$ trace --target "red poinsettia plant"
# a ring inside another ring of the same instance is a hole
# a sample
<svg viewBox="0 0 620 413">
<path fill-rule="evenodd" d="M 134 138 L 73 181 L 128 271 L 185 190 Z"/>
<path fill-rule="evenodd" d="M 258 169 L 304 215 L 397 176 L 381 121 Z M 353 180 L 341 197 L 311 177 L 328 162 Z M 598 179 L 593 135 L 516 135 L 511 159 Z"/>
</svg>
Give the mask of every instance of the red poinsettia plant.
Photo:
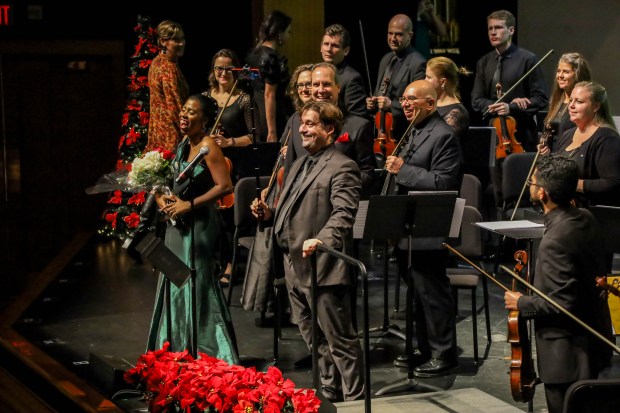
<svg viewBox="0 0 620 413">
<path fill-rule="evenodd" d="M 266 373 L 236 365 L 231 365 L 226 362 L 203 353 L 199 353 L 196 359 L 187 352 L 169 352 L 169 343 L 165 343 L 162 349 L 148 352 L 140 357 L 136 366 L 125 373 L 124 377 L 127 382 L 140 387 L 149 403 L 149 412 L 154 413 L 193 412 L 244 413 L 317 413 L 321 402 L 312 389 L 296 389 L 292 381 L 283 377 L 281 371 L 275 367 L 270 367 Z"/>
</svg>

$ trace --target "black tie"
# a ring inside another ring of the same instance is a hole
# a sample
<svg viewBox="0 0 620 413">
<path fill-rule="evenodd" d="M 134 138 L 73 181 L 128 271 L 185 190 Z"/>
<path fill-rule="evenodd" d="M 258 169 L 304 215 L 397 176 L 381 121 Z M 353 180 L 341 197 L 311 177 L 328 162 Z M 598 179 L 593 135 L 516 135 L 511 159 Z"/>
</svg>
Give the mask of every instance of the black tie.
<svg viewBox="0 0 620 413">
<path fill-rule="evenodd" d="M 501 74 L 502 66 L 503 56 L 499 55 L 497 57 L 497 65 L 495 71 L 493 75 L 493 82 L 492 87 L 495 88 L 499 82 L 501 85 Z"/>
</svg>

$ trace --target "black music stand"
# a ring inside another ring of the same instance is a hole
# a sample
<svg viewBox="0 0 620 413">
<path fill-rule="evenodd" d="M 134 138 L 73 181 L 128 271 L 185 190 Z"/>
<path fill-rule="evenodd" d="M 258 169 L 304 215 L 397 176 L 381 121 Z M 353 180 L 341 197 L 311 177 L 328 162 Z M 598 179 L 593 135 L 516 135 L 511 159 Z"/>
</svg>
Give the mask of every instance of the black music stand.
<svg viewBox="0 0 620 413">
<path fill-rule="evenodd" d="M 390 324 L 389 315 L 389 281 L 388 277 L 389 255 L 387 252 L 387 239 L 385 239 L 384 268 L 383 275 L 384 273 L 383 310 L 383 324 L 379 326 L 370 328 L 364 334 L 368 333 L 381 332 L 381 337 L 390 334 L 405 341 L 405 334 L 401 331 L 399 326 L 395 324 Z M 367 221 L 370 200 L 359 201 L 359 205 L 353 230 L 354 239 L 364 240 L 367 233 L 374 233 L 379 230 L 373 227 L 373 221 Z M 382 212 L 373 210 L 372 215 L 373 219 Z M 384 220 L 375 220 L 377 226 Z M 372 208 L 380 208 L 378 205 Z M 366 233 L 367 226 L 370 229 Z M 377 201 L 373 201 L 376 205 Z"/>
<path fill-rule="evenodd" d="M 372 196 L 369 201 L 368 210 L 363 237 L 380 240 L 407 238 L 408 250 L 408 272 L 411 268 L 411 256 L 413 238 L 427 249 L 442 249 L 442 244 L 449 236 L 457 195 L 456 191 L 433 192 L 429 191 L 406 195 Z M 444 390 L 435 386 L 420 383 L 414 378 L 412 365 L 413 355 L 412 339 L 413 335 L 413 286 L 411 277 L 407 274 L 406 331 L 405 348 L 410 362 L 406 378 L 397 382 L 384 387 L 374 394 L 378 396 L 394 391 L 402 391 L 412 389 L 418 391 L 439 391 Z"/>
</svg>

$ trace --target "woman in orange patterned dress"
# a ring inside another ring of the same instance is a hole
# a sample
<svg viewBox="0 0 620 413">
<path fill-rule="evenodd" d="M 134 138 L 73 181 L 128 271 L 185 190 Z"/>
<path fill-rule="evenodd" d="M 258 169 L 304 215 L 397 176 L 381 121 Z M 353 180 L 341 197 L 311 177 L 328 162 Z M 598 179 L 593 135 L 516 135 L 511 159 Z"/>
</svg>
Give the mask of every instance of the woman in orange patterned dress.
<svg viewBox="0 0 620 413">
<path fill-rule="evenodd" d="M 153 60 L 149 69 L 148 77 L 150 92 L 150 114 L 148 136 L 148 142 L 144 152 L 160 148 L 174 151 L 182 136 L 179 125 L 179 114 L 183 105 L 189 95 L 189 86 L 178 65 L 178 60 L 184 54 L 185 42 L 185 36 L 182 27 L 179 23 L 169 20 L 164 20 L 157 27 L 158 44 L 161 48 L 161 52 Z"/>
</svg>

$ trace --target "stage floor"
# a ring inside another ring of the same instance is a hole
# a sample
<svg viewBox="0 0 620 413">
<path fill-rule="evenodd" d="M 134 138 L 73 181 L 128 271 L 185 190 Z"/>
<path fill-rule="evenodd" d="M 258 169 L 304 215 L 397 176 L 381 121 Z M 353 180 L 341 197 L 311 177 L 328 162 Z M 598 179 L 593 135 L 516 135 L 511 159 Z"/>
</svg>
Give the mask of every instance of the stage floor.
<svg viewBox="0 0 620 413">
<path fill-rule="evenodd" d="M 96 385 L 89 362 L 95 356 L 128 366 L 133 364 L 144 351 L 158 277 L 148 263 L 137 264 L 123 250 L 119 241 L 92 236 L 58 273 L 37 299 L 29 305 L 13 328 L 77 375 Z M 475 406 L 481 411 L 490 411 L 498 401 L 521 411 L 528 411 L 528 404 L 514 402 L 510 394 L 509 365 L 511 346 L 506 340 L 507 313 L 503 305 L 503 291 L 493 283 L 489 283 L 492 342 L 487 345 L 483 311 L 478 314 L 478 334 L 480 362 L 477 366 L 473 359 L 472 320 L 469 292 L 459 292 L 459 315 L 457 319 L 457 331 L 460 367 L 448 376 L 418 380 L 418 386 L 379 397 L 373 394 L 387 385 L 406 381 L 407 371 L 392 365 L 393 358 L 404 352 L 404 341 L 390 334 L 371 333 L 371 393 L 377 406 L 383 397 L 410 396 L 425 393 L 425 386 L 445 391 L 475 390 L 490 397 L 480 397 Z M 240 304 L 241 285 L 235 285 L 233 292 L 232 315 L 240 353 L 245 363 L 260 368 L 273 361 L 273 328 L 257 326 L 260 313 L 243 310 Z M 279 347 L 280 355 L 276 365 L 299 387 L 311 387 L 311 369 L 296 369 L 293 363 L 308 354 L 295 326 L 283 328 Z M 376 258 L 381 249 L 370 250 L 371 243 L 361 243 L 360 256 L 369 271 L 370 327 L 383 326 L 383 258 Z M 395 264 L 390 264 L 389 305 L 390 322 L 404 329 L 403 311 L 394 312 Z M 532 405 L 534 412 L 545 412 L 544 389 L 538 386 Z M 615 355 L 607 378 L 620 378 L 620 356 Z M 473 412 L 464 405 L 436 411 Z M 135 405 L 136 401 L 116 397 L 119 406 Z M 361 291 L 358 295 L 358 325 L 362 325 L 361 295 Z M 342 404 L 342 412 L 363 411 L 363 403 L 351 410 Z M 399 300 L 404 310 L 405 290 L 400 291 Z M 482 305 L 482 290 L 478 287 L 478 304 Z M 508 278 L 499 281 L 510 286 Z M 378 408 L 374 411 L 388 412 Z"/>
</svg>

